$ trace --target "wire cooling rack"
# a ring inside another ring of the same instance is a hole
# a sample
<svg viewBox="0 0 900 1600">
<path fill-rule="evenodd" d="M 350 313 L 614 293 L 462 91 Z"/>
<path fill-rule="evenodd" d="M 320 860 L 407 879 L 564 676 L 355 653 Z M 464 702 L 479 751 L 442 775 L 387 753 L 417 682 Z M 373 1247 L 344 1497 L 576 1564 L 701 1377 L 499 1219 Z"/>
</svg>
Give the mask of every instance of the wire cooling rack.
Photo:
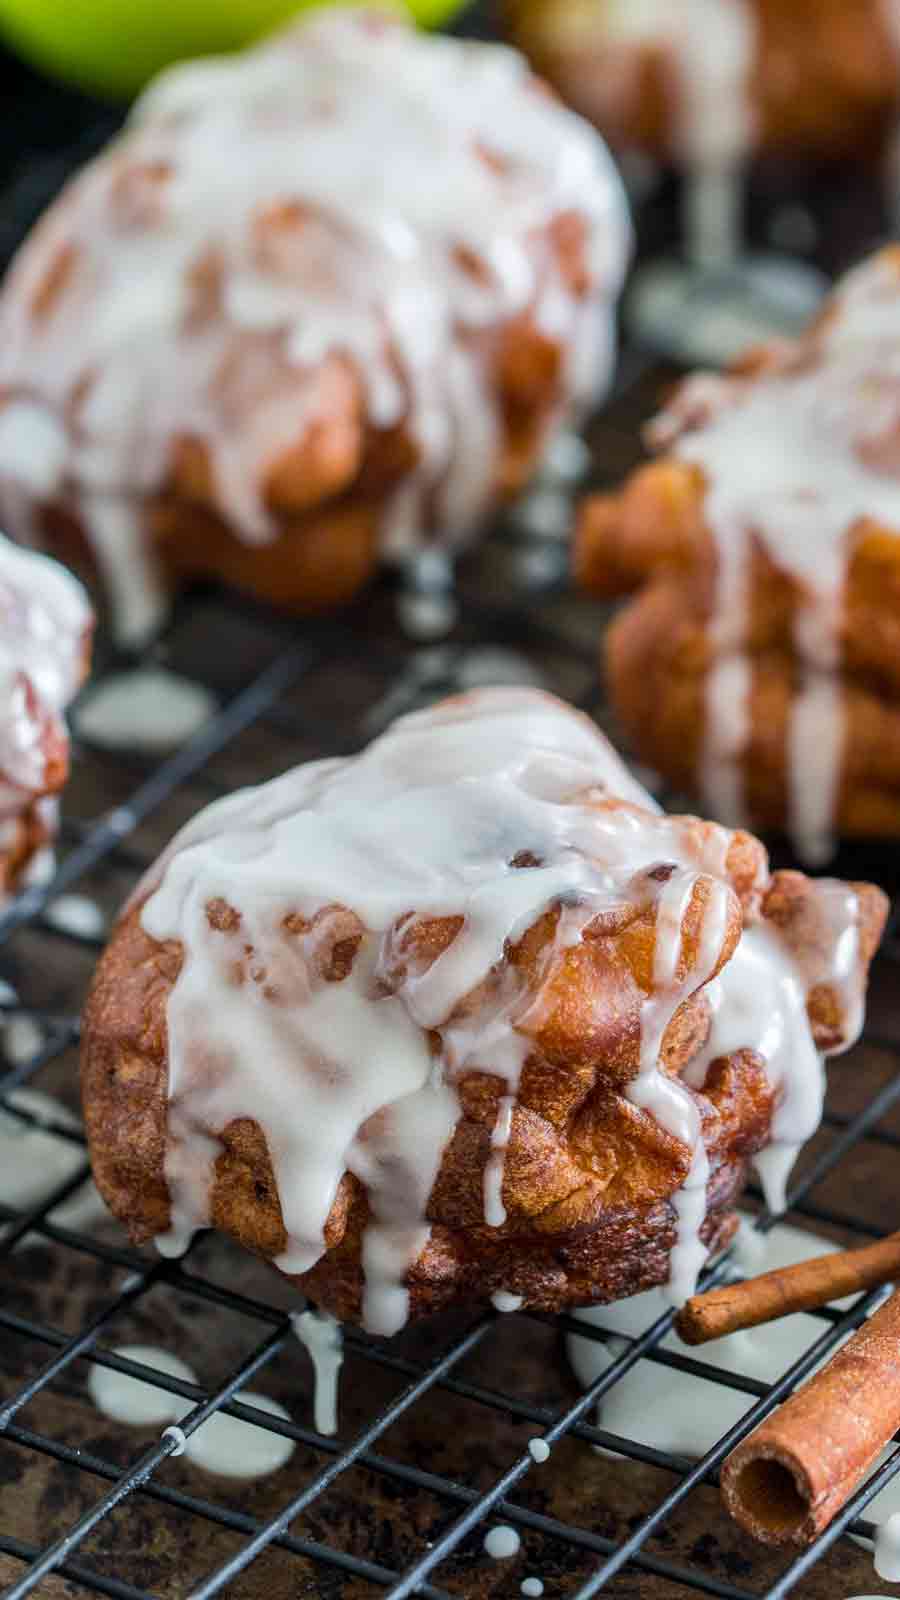
<svg viewBox="0 0 900 1600">
<path fill-rule="evenodd" d="M 601 612 L 567 593 L 562 576 L 565 507 L 554 482 L 546 482 L 460 568 L 460 619 L 442 639 L 412 638 L 397 625 L 397 590 L 385 582 L 337 619 L 303 625 L 210 588 L 190 594 L 144 657 L 205 685 L 219 708 L 191 740 L 156 763 L 132 749 L 93 744 L 78 732 L 56 876 L 0 914 L 0 956 L 7 1064 L 0 1072 L 0 1111 L 25 1133 L 36 1128 L 72 1154 L 64 1176 L 31 1205 L 0 1204 L 0 1578 L 6 1598 L 107 1595 L 122 1600 L 288 1597 L 518 1596 L 523 1578 L 539 1577 L 550 1600 L 606 1593 L 646 1600 L 696 1593 L 736 1600 L 830 1597 L 876 1588 L 869 1557 L 846 1535 L 871 1535 L 867 1503 L 900 1466 L 898 1447 L 812 1548 L 794 1560 L 756 1549 L 720 1513 L 716 1472 L 728 1451 L 867 1315 L 878 1296 L 816 1314 L 820 1331 L 808 1351 L 770 1385 L 661 1347 L 672 1320 L 667 1314 L 630 1340 L 588 1391 L 578 1390 L 564 1361 L 562 1333 L 601 1339 L 603 1331 L 545 1315 L 452 1314 L 382 1343 L 348 1329 L 339 1437 L 322 1438 L 311 1425 L 311 1374 L 291 1331 L 286 1285 L 225 1241 L 204 1234 L 180 1263 L 133 1250 L 111 1221 L 67 1222 L 90 1177 L 76 1122 L 78 1013 L 102 937 L 73 914 L 71 895 L 87 896 L 106 922 L 173 831 L 201 805 L 240 784 L 264 779 L 300 760 L 358 749 L 395 715 L 453 690 L 495 680 L 542 682 L 609 724 L 596 658 Z M 900 1208 L 900 948 L 894 923 L 875 966 L 867 1036 L 847 1060 L 834 1066 L 824 1126 L 802 1159 L 791 1195 L 791 1217 L 842 1243 L 877 1237 L 895 1226 Z M 597 1403 L 645 1360 L 745 1395 L 747 1414 L 698 1462 L 605 1431 Z M 289 1463 L 266 1478 L 238 1483 L 180 1458 L 178 1433 L 110 1421 L 92 1403 L 87 1380 L 105 1369 L 140 1379 L 179 1406 L 179 1427 L 187 1437 L 217 1414 L 249 1422 L 295 1444 Z M 649 413 L 664 374 L 627 351 L 615 394 L 591 433 L 594 479 L 615 482 L 636 458 L 635 425 Z M 41 150 L 8 176 L 5 249 L 61 179 L 74 151 Z M 515 1560 L 493 1562 L 483 1553 L 484 1532 L 498 1522 L 514 1527 L 522 1542 Z M 157 1348 L 191 1357 L 198 1383 L 171 1376 L 152 1357 Z M 107 649 L 81 705 L 122 663 Z M 283 1403 L 290 1421 L 241 1396 L 249 1387 Z M 113 119 L 87 123 L 77 155 L 101 140 Z M 885 878 L 885 855 L 838 864 Z M 537 1466 L 527 1444 L 538 1433 L 553 1451 Z M 415 598 L 405 597 L 406 625 L 422 629 Z M 50 1094 L 55 1112 L 27 1097 L 35 1088 Z M 144 1360 L 117 1350 L 148 1346 Z"/>
</svg>

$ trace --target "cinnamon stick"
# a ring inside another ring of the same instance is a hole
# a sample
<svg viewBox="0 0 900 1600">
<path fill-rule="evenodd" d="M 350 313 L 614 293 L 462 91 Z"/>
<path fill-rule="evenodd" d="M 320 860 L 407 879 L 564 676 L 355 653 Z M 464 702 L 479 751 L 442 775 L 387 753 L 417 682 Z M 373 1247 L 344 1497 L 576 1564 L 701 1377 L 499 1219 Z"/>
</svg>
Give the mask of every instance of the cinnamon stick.
<svg viewBox="0 0 900 1600">
<path fill-rule="evenodd" d="M 849 1497 L 900 1425 L 900 1292 L 895 1292 L 889 1301 L 843 1346 L 827 1365 L 736 1448 L 723 1466 L 721 1485 L 725 1506 L 740 1527 L 767 1545 L 808 1544 L 821 1533 Z"/>
<path fill-rule="evenodd" d="M 675 1320 L 675 1329 L 686 1344 L 697 1345 L 801 1311 L 809 1311 L 849 1295 L 860 1293 L 900 1280 L 900 1232 L 863 1248 L 825 1255 L 698 1295 L 687 1301 Z"/>
</svg>

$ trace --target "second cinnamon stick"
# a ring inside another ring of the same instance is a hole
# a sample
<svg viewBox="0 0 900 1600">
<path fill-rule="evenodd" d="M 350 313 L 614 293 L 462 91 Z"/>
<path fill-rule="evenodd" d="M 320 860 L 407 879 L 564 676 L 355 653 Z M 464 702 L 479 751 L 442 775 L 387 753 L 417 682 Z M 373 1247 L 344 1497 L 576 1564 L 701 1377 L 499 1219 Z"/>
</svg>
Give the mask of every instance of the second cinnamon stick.
<svg viewBox="0 0 900 1600">
<path fill-rule="evenodd" d="M 738 1524 L 764 1544 L 808 1544 L 830 1523 L 900 1426 L 900 1291 L 896 1294 L 847 1342 L 827 1364 L 735 1449 L 722 1468 L 722 1493 L 727 1508 Z"/>
<path fill-rule="evenodd" d="M 849 1295 L 868 1291 L 900 1279 L 900 1232 L 875 1244 L 850 1251 L 835 1252 L 716 1289 L 689 1299 L 676 1317 L 675 1328 L 683 1342 L 694 1346 L 797 1312 L 812 1310 Z"/>
</svg>

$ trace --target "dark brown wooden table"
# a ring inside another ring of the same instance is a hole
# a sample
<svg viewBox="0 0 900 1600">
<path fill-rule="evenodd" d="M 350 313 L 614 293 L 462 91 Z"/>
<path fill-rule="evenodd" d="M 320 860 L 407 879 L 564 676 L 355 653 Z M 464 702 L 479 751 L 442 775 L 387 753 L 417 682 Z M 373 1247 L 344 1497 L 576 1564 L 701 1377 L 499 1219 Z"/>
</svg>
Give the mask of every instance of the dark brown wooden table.
<svg viewBox="0 0 900 1600">
<path fill-rule="evenodd" d="M 35 1559 L 93 1518 L 70 1547 L 60 1576 L 39 1576 L 33 1594 L 170 1600 L 213 1591 L 241 1600 L 388 1595 L 432 1551 L 442 1552 L 424 1592 L 513 1600 L 525 1575 L 541 1576 L 548 1600 L 574 1595 L 612 1560 L 602 1592 L 637 1600 L 675 1600 L 697 1593 L 733 1600 L 784 1593 L 789 1560 L 757 1550 L 720 1512 L 713 1471 L 694 1484 L 690 1464 L 601 1433 L 565 1362 L 560 1320 L 469 1314 L 440 1318 L 387 1344 L 349 1333 L 338 1440 L 325 1442 L 312 1431 L 310 1370 L 285 1321 L 289 1295 L 277 1276 L 221 1240 L 204 1236 L 182 1265 L 135 1253 L 111 1221 L 76 1235 L 47 1220 L 52 1198 L 27 1222 L 11 1207 L 0 1212 L 22 1236 L 15 1251 L 0 1243 L 0 1580 L 12 1591 Z M 444 639 L 412 641 L 397 624 L 397 587 L 386 579 L 348 613 L 303 625 L 210 589 L 188 595 L 151 656 L 213 689 L 222 710 L 196 741 L 163 763 L 78 742 L 66 803 L 61 875 L 51 888 L 90 896 L 110 919 L 140 872 L 183 820 L 215 796 L 310 757 L 355 749 L 397 712 L 475 682 L 533 677 L 610 724 L 597 664 L 603 609 L 572 594 L 565 583 L 565 544 L 541 526 L 554 507 L 552 498 L 506 518 L 459 568 L 460 621 Z M 900 1211 L 900 946 L 890 937 L 876 967 L 866 1041 L 833 1068 L 826 1121 L 798 1167 L 793 1215 L 834 1240 L 855 1244 L 897 1227 Z M 185 1398 L 225 1404 L 244 1383 L 283 1402 L 298 1448 L 280 1473 L 251 1483 L 227 1480 L 166 1456 L 158 1427 L 140 1429 L 104 1420 L 86 1392 L 91 1363 L 114 1364 L 113 1348 L 139 1342 L 186 1354 L 202 1386 Z M 0 1098 L 24 1082 L 76 1108 L 77 1018 L 99 943 L 52 927 L 47 894 L 0 920 L 0 974 L 17 992 L 11 1010 L 36 1024 L 34 1047 L 0 1066 Z M 77 157 L 107 134 L 116 117 L 5 65 L 0 231 L 4 254 Z M 778 198 L 803 193 L 828 224 L 819 259 L 839 267 L 879 236 L 877 187 L 853 177 L 764 173 L 751 205 L 752 230 L 761 238 Z M 640 457 L 639 430 L 670 373 L 642 353 L 626 350 L 616 393 L 590 429 L 592 481 L 613 484 Z M 795 1584 L 803 1600 L 887 1592 L 859 1545 L 841 1536 Z M 858 851 L 838 865 L 897 884 L 898 851 L 889 846 Z M 523 1550 L 514 1562 L 491 1562 L 481 1548 L 490 1519 L 517 1526 Z M 671 189 L 664 185 L 640 222 L 644 249 L 672 237 Z M 529 1437 L 566 1421 L 549 1462 L 514 1479 Z M 265 1547 L 250 1566 L 227 1572 L 262 1529 Z M 111 809 L 130 806 L 135 816 L 124 832 L 108 825 Z M 645 1360 L 659 1360 L 660 1327 L 641 1342 Z M 298 1497 L 307 1502 L 273 1536 L 274 1523 Z M 822 1317 L 823 1339 L 834 1342 L 842 1327 Z M 103 645 L 98 674 L 118 665 Z M 761 1386 L 737 1381 L 753 1405 Z M 614 1443 L 619 1460 L 593 1449 Z"/>
</svg>

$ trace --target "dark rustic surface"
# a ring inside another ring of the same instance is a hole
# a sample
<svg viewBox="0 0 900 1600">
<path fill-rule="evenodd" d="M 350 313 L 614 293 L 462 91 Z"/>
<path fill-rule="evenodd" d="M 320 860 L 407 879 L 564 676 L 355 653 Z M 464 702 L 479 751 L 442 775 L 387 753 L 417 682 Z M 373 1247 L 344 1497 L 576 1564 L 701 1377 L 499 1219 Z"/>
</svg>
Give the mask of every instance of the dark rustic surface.
<svg viewBox="0 0 900 1600">
<path fill-rule="evenodd" d="M 416 646 L 395 625 L 395 593 L 387 582 L 348 615 L 310 629 L 206 591 L 189 597 L 156 654 L 212 686 L 226 705 L 297 641 L 308 641 L 316 659 L 248 726 L 241 728 L 76 884 L 111 915 L 147 861 L 188 815 L 220 790 L 272 775 L 291 762 L 357 745 L 395 712 L 485 674 L 532 670 L 541 681 L 605 719 L 595 659 L 601 612 L 559 588 L 529 591 L 520 575 L 538 547 L 552 561 L 553 544 L 526 538 L 509 523 L 462 569 L 463 620 L 445 642 Z M 453 1373 L 485 1394 L 433 1387 L 374 1446 L 386 1469 L 352 1465 L 292 1526 L 293 1534 L 401 1573 L 464 1510 L 471 1491 L 486 1491 L 521 1454 L 529 1436 L 577 1398 L 557 1327 L 524 1317 L 488 1319 L 479 1343 Z M 37 1231 L 0 1265 L 3 1396 L 13 1396 L 67 1339 L 102 1317 L 92 1354 L 130 1343 L 151 1343 L 189 1358 L 205 1392 L 215 1391 L 277 1327 L 286 1292 L 274 1274 L 215 1239 L 201 1239 L 181 1273 L 166 1268 L 132 1309 L 115 1301 L 130 1268 L 125 1242 L 110 1223 L 98 1234 L 122 1263 Z M 608 1545 L 620 1543 L 667 1494 L 677 1478 L 669 1467 L 597 1455 L 585 1437 L 558 1443 L 547 1465 L 532 1468 L 510 1496 L 516 1506 L 569 1526 L 567 1538 L 524 1527 L 522 1554 L 512 1562 L 492 1563 L 482 1552 L 483 1529 L 475 1531 L 433 1577 L 439 1589 L 468 1596 L 514 1597 L 524 1575 L 540 1574 L 549 1600 L 574 1593 Z M 90 1464 L 52 1460 L 31 1436 L 98 1456 L 113 1475 L 132 1464 L 161 1431 L 116 1425 L 99 1415 L 86 1392 L 88 1361 L 79 1357 L 16 1414 L 13 1436 L 0 1445 L 0 1552 L 40 1548 L 66 1530 L 109 1486 Z M 222 1528 L 208 1514 L 138 1492 L 98 1525 L 73 1558 L 86 1569 L 174 1600 L 238 1550 L 250 1527 Z M 713 1593 L 764 1593 L 787 1564 L 750 1546 L 719 1511 L 715 1487 L 703 1485 L 643 1544 L 644 1565 L 612 1578 L 609 1593 L 658 1600 L 690 1591 L 652 1568 L 660 1560 Z M 286 1405 L 304 1440 L 282 1472 L 250 1484 L 217 1478 L 181 1459 L 162 1462 L 151 1481 L 260 1523 L 279 1511 L 332 1457 L 311 1432 L 311 1381 L 304 1353 L 283 1330 L 263 1369 L 249 1382 Z M 811 1192 L 800 1211 L 822 1230 L 851 1243 L 891 1226 L 900 1212 L 900 1112 L 890 1111 Z M 340 1442 L 349 1443 L 403 1387 L 411 1369 L 426 1366 L 479 1319 L 438 1319 L 375 1351 L 353 1335 L 343 1382 Z M 0 953 L 0 973 L 16 986 L 23 1007 L 60 1020 L 77 1014 L 94 959 L 94 948 L 51 932 L 39 919 L 7 935 Z M 832 1068 L 831 1121 L 803 1159 L 807 1169 L 878 1092 L 897 1081 L 900 1023 L 896 964 L 884 958 L 876 969 L 870 1030 L 873 1041 Z M 355 1600 L 380 1586 L 309 1560 L 301 1549 L 269 1549 L 223 1591 L 247 1600 L 309 1594 Z M 100 752 L 79 744 L 65 809 L 70 846 L 110 807 L 126 804 L 151 767 L 132 754 Z M 638 378 L 592 433 L 598 475 L 620 469 L 635 454 L 632 421 L 649 408 L 659 378 Z M 808 1600 L 877 1591 L 869 1557 L 845 1538 L 794 1591 Z M 29 1075 L 29 1082 L 76 1104 L 74 1048 Z M 191 1276 L 249 1297 L 244 1310 L 190 1293 Z M 39 1595 L 94 1593 L 89 1584 L 40 1580 Z M 445 1480 L 433 1491 L 404 1480 L 411 1465 Z"/>
<path fill-rule="evenodd" d="M 150 1343 L 180 1354 L 194 1365 L 204 1396 L 227 1384 L 266 1339 L 271 1345 L 247 1386 L 281 1400 L 291 1415 L 298 1449 L 282 1471 L 250 1484 L 214 1476 L 181 1459 L 167 1459 L 80 1543 L 66 1577 L 44 1576 L 33 1591 L 44 1600 L 93 1595 L 185 1597 L 334 1460 L 336 1446 L 312 1433 L 310 1367 L 283 1323 L 287 1292 L 276 1276 L 219 1240 L 202 1238 L 181 1269 L 137 1258 L 111 1222 L 79 1239 L 37 1217 L 21 1248 L 0 1252 L 0 1384 L 7 1404 L 61 1351 L 71 1358 L 13 1416 L 0 1443 L 0 1586 L 19 1581 L 32 1554 L 61 1537 L 159 1437 L 159 1429 L 117 1425 L 100 1416 L 86 1390 L 89 1362 L 122 1344 Z M 230 712 L 210 737 L 209 759 L 186 761 L 184 782 L 161 784 L 125 840 L 91 830 L 112 807 L 126 805 L 155 768 L 134 755 L 78 747 L 66 806 L 65 849 L 85 867 L 73 885 L 112 916 L 140 869 L 198 806 L 236 785 L 268 778 L 299 759 L 355 748 L 398 712 L 470 682 L 526 672 L 608 723 L 596 663 L 602 611 L 547 579 L 562 563 L 562 548 L 511 518 L 460 571 L 461 623 L 442 642 L 414 645 L 396 626 L 396 592 L 387 581 L 350 612 L 323 625 L 301 626 L 207 590 L 188 597 L 156 651 L 157 658 L 211 686 Z M 342 1387 L 340 1449 L 350 1444 L 406 1386 L 472 1330 L 474 1344 L 445 1382 L 434 1383 L 290 1525 L 291 1547 L 273 1545 L 221 1591 L 240 1600 L 375 1596 L 418 1557 L 521 1456 L 528 1439 L 578 1400 L 558 1326 L 535 1318 L 439 1318 L 385 1346 L 351 1335 Z M 589 1426 L 556 1444 L 548 1464 L 531 1467 L 493 1520 L 517 1522 L 524 1542 L 516 1560 L 494 1563 L 482 1553 L 483 1525 L 466 1538 L 429 1580 L 444 1593 L 513 1600 L 525 1575 L 540 1575 L 548 1600 L 574 1595 L 603 1555 L 629 1537 L 678 1484 L 684 1464 L 596 1454 Z M 891 940 L 875 971 L 867 1041 L 832 1068 L 828 1120 L 801 1163 L 800 1174 L 824 1165 L 794 1219 L 851 1244 L 895 1227 L 900 1213 L 900 953 Z M 706 1482 L 673 1509 L 604 1592 L 635 1600 L 674 1600 L 687 1594 L 764 1595 L 787 1568 L 787 1560 L 756 1549 L 722 1516 L 714 1483 Z M 0 1080 L 0 1095 L 20 1078 L 77 1106 L 73 1032 L 95 956 L 93 943 L 60 936 L 37 914 L 23 926 L 0 925 L 0 972 L 38 1019 L 43 1048 Z M 76 148 L 89 148 L 114 121 L 6 67 L 7 146 L 0 153 L 0 181 L 7 184 L 1 251 L 60 180 Z M 614 483 L 639 456 L 637 433 L 667 375 L 629 352 L 616 398 L 592 429 L 593 478 Z M 826 189 L 811 177 L 814 206 L 827 228 L 823 259 L 840 266 L 878 234 L 878 208 L 865 186 L 833 176 Z M 806 1600 L 891 1592 L 874 1577 L 869 1555 L 843 1536 L 792 1592 Z M 859 849 L 839 866 L 898 884 L 895 850 Z M 793 197 L 797 176 L 770 173 L 768 203 L 754 199 L 753 229 L 763 231 L 775 198 Z M 666 190 L 643 218 L 643 233 L 657 241 L 672 227 Z M 131 1303 L 120 1296 L 135 1267 L 152 1272 L 148 1287 Z M 374 1564 L 378 1575 L 341 1570 L 341 1555 Z M 236 698 L 272 671 L 254 706 Z M 69 1342 L 96 1325 L 77 1357 Z M 864 1121 L 876 1095 L 879 1115 Z"/>
</svg>

